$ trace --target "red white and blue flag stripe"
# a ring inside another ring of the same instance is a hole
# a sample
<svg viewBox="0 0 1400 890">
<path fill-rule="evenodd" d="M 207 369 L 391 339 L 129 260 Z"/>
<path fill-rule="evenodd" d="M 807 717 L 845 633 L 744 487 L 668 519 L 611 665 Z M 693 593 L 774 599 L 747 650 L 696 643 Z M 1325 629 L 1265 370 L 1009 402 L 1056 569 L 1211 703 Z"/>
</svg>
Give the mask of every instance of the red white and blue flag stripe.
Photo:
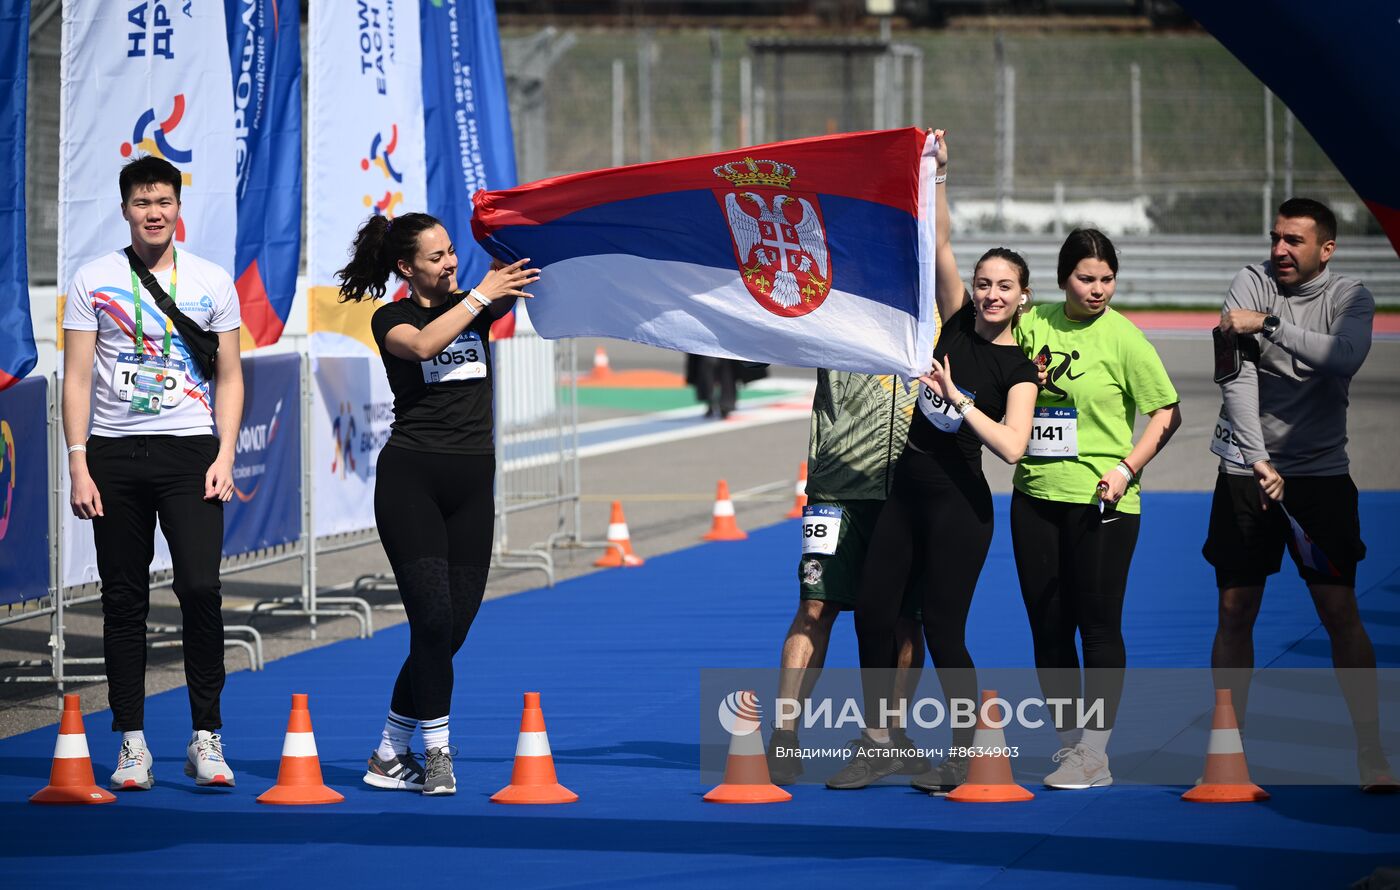
<svg viewBox="0 0 1400 890">
<path fill-rule="evenodd" d="M 1288 541 L 1288 548 L 1299 565 L 1332 577 L 1341 577 L 1341 573 L 1330 560 L 1322 549 L 1305 531 L 1296 519 L 1280 504 L 1280 508 L 1290 524 L 1290 537 Z"/>
<path fill-rule="evenodd" d="M 934 298 L 934 139 L 921 130 L 909 128 L 795 140 L 701 156 L 564 176 L 474 196 L 473 233 L 491 255 L 508 262 L 526 256 L 543 271 L 528 310 L 534 326 L 545 337 L 605 336 L 700 354 L 787 365 L 915 376 L 927 370 L 937 326 Z"/>
</svg>

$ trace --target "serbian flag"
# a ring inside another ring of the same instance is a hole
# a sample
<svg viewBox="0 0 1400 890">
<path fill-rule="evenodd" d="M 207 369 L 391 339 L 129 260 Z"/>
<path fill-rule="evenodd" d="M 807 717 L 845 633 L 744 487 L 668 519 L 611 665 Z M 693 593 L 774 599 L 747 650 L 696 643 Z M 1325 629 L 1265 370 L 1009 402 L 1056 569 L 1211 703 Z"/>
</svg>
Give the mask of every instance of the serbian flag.
<svg viewBox="0 0 1400 890">
<path fill-rule="evenodd" d="M 916 376 L 927 371 L 937 326 L 934 304 L 934 139 L 919 129 L 910 128 L 794 140 L 708 155 L 557 177 L 506 190 L 481 192 L 474 197 L 473 233 L 489 253 L 507 263 L 526 256 L 543 271 L 528 310 L 536 330 L 547 338 L 604 336 L 698 354 L 785 365 Z"/>
<path fill-rule="evenodd" d="M 1295 560 L 1299 565 L 1333 577 L 1340 577 L 1341 573 L 1330 560 L 1322 549 L 1305 531 L 1296 519 L 1280 503 L 1279 506 L 1290 525 L 1290 537 L 1288 541 L 1288 547 Z"/>
</svg>

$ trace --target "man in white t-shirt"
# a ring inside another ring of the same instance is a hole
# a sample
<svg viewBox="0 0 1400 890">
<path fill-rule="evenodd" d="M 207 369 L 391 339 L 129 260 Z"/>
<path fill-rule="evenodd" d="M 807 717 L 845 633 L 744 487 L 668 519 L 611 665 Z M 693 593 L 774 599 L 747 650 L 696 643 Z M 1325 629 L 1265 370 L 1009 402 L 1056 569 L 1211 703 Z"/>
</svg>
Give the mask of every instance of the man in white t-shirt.
<svg viewBox="0 0 1400 890">
<path fill-rule="evenodd" d="M 180 210 L 181 172 L 163 158 L 141 157 L 125 165 L 119 177 L 123 216 L 130 226 L 133 262 L 123 250 L 113 250 L 79 268 L 69 287 L 63 321 L 65 343 L 62 418 L 68 449 L 72 509 L 78 518 L 92 521 L 102 592 L 105 658 L 114 730 L 123 733 L 112 789 L 143 790 L 153 786 L 152 759 L 143 732 L 149 575 L 157 519 L 171 548 L 176 593 L 183 616 L 183 647 L 194 732 L 188 745 L 185 772 L 202 785 L 233 786 L 235 777 L 223 758 L 219 701 L 225 678 L 219 568 L 223 533 L 223 504 L 232 497 L 234 452 L 244 396 L 239 350 L 240 311 L 233 283 L 227 271 L 174 245 Z M 217 333 L 218 348 L 211 381 L 161 305 L 171 302 L 201 329 Z M 154 275 L 155 289 L 142 283 L 145 270 Z"/>
</svg>

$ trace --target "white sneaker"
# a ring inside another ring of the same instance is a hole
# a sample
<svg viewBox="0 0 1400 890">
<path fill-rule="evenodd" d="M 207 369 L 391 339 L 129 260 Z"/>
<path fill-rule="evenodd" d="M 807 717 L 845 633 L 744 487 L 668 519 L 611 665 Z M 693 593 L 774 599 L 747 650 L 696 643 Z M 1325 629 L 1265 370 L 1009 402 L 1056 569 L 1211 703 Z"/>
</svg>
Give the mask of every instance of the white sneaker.
<svg viewBox="0 0 1400 890">
<path fill-rule="evenodd" d="M 1080 743 L 1071 748 L 1063 748 L 1052 757 L 1053 761 L 1059 764 L 1058 768 L 1043 780 L 1046 787 L 1064 790 L 1077 790 L 1111 785 L 1113 781 L 1106 754 L 1101 753 Z"/>
<path fill-rule="evenodd" d="M 187 748 L 187 762 L 184 770 L 186 775 L 194 777 L 197 785 L 233 787 L 236 783 L 233 772 L 224 759 L 221 738 L 218 734 L 200 730 L 195 733 Z"/>
<path fill-rule="evenodd" d="M 152 768 L 154 759 L 146 746 L 139 741 L 131 740 L 123 740 L 117 760 L 118 765 L 111 777 L 109 787 L 114 790 L 149 790 L 154 784 Z"/>
</svg>

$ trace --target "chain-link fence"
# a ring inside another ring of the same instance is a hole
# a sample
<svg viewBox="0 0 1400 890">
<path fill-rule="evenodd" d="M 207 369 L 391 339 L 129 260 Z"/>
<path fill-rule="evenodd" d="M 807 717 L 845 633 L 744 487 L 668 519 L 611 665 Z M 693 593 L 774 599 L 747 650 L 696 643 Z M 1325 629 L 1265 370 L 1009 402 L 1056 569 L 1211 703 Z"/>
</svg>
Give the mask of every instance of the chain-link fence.
<svg viewBox="0 0 1400 890">
<path fill-rule="evenodd" d="M 1210 36 L 1202 34 L 1000 34 L 990 31 L 897 30 L 891 35 L 728 29 L 579 28 L 506 30 L 503 39 L 521 179 L 720 150 L 766 141 L 882 126 L 935 125 L 949 130 L 955 226 L 965 232 L 1057 234 L 1076 224 L 1093 223 L 1115 234 L 1256 235 L 1266 230 L 1274 207 L 1288 194 L 1306 194 L 1330 203 L 1337 210 L 1343 235 L 1380 234 L 1379 227 L 1311 137 L 1247 70 Z M 30 282 L 52 284 L 56 270 L 60 17 L 37 5 L 30 51 L 27 180 Z"/>
</svg>

